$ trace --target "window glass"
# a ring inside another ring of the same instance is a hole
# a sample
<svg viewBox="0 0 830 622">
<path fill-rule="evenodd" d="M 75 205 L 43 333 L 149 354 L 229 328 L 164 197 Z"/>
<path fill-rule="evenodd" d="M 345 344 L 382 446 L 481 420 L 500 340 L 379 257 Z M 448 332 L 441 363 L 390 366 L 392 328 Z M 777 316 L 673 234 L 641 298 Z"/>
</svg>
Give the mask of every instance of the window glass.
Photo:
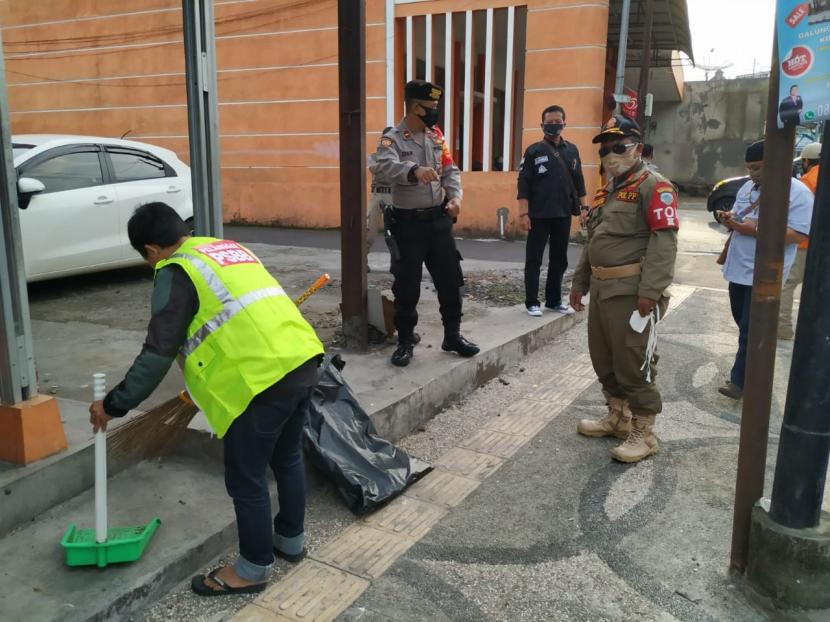
<svg viewBox="0 0 830 622">
<path fill-rule="evenodd" d="M 165 167 L 162 161 L 149 153 L 137 151 L 108 149 L 114 170 L 115 181 L 119 182 L 161 178 L 166 177 Z"/>
<path fill-rule="evenodd" d="M 99 159 L 98 152 L 86 152 L 66 153 L 38 163 L 24 169 L 20 176 L 33 178 L 42 182 L 46 188 L 45 193 L 58 192 L 100 185 L 103 183 L 103 175 Z"/>
</svg>

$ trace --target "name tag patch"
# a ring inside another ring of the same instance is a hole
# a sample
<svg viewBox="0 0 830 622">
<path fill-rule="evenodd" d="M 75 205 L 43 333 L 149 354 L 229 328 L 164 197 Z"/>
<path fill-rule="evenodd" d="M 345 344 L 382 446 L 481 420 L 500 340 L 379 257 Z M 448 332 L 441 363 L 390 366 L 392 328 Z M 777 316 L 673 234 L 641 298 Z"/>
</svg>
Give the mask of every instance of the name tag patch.
<svg viewBox="0 0 830 622">
<path fill-rule="evenodd" d="M 616 199 L 620 201 L 633 203 L 638 201 L 639 197 L 639 193 L 635 191 L 621 191 L 616 194 Z"/>
<path fill-rule="evenodd" d="M 201 254 L 209 258 L 220 266 L 224 267 L 241 264 L 258 263 L 258 260 L 254 257 L 244 248 L 235 242 L 223 240 L 209 244 L 196 247 L 195 250 Z"/>
<path fill-rule="evenodd" d="M 546 155 L 535 158 L 534 163 L 534 164 L 538 165 L 547 162 L 549 162 L 549 157 Z"/>
</svg>

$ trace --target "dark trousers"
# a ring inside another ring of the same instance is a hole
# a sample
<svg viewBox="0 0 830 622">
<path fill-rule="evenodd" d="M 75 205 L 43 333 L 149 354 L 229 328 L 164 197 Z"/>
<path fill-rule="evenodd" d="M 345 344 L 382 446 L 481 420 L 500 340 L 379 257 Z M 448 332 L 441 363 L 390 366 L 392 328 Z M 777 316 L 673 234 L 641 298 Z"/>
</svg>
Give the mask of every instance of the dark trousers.
<svg viewBox="0 0 830 622">
<path fill-rule="evenodd" d="M 395 325 L 401 342 L 412 342 L 414 329 L 418 322 L 417 305 L 421 292 L 422 270 L 424 263 L 435 286 L 439 303 L 442 320 L 446 333 L 459 332 L 462 313 L 461 287 L 464 283 L 460 262 L 461 257 L 457 250 L 452 232 L 452 219 L 444 214 L 435 218 L 422 220 L 400 217 L 394 228 L 394 234 L 400 253 L 400 260 L 392 262 L 391 271 L 394 276 L 393 292 L 395 300 Z"/>
<path fill-rule="evenodd" d="M 729 294 L 732 316 L 739 329 L 738 349 L 730 376 L 730 381 L 735 385 L 743 389 L 745 378 L 750 313 L 752 298 L 752 287 L 729 282 Z"/>
<path fill-rule="evenodd" d="M 247 410 L 233 422 L 224 438 L 225 483 L 227 491 L 233 500 L 237 521 L 240 554 L 245 560 L 260 566 L 269 566 L 273 561 L 273 532 L 289 538 L 303 533 L 306 498 L 306 487 L 301 440 L 312 388 L 295 386 L 282 388 L 278 383 L 253 399 Z M 279 511 L 272 524 L 271 502 L 267 481 L 267 470 L 269 465 L 275 475 L 278 488 Z"/>
<path fill-rule="evenodd" d="M 545 292 L 545 304 L 551 308 L 561 304 L 562 279 L 568 266 L 568 258 L 567 254 L 571 225 L 571 217 L 564 218 L 531 218 L 531 225 L 526 244 L 525 279 L 526 307 L 539 306 L 539 286 L 540 272 L 545 248 L 549 243 L 549 264 Z"/>
</svg>

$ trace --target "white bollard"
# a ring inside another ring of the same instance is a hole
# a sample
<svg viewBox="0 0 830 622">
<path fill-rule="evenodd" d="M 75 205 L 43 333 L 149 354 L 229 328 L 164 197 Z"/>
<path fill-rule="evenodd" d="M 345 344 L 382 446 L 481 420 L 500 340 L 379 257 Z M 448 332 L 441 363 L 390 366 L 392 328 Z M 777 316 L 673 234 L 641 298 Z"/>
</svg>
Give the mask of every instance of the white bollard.
<svg viewBox="0 0 830 622">
<path fill-rule="evenodd" d="M 107 460 L 106 433 L 100 429 L 95 435 L 95 518 L 96 542 L 101 543 L 106 542 L 108 529 L 107 518 Z M 103 400 L 106 395 L 106 374 L 97 372 L 93 377 L 93 396 L 95 401 Z"/>
</svg>

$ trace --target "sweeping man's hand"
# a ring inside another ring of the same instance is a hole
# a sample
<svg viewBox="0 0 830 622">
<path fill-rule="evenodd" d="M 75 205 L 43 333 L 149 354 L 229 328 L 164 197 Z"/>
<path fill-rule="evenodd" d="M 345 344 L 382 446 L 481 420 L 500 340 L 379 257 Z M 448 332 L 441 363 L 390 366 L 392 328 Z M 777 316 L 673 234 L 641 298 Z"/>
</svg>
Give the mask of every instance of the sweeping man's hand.
<svg viewBox="0 0 830 622">
<path fill-rule="evenodd" d="M 107 423 L 114 417 L 107 415 L 104 409 L 103 402 L 101 399 L 92 403 L 89 408 L 90 418 L 90 422 L 93 427 L 93 432 L 97 433 L 99 429 L 106 431 L 107 427 Z"/>
</svg>

